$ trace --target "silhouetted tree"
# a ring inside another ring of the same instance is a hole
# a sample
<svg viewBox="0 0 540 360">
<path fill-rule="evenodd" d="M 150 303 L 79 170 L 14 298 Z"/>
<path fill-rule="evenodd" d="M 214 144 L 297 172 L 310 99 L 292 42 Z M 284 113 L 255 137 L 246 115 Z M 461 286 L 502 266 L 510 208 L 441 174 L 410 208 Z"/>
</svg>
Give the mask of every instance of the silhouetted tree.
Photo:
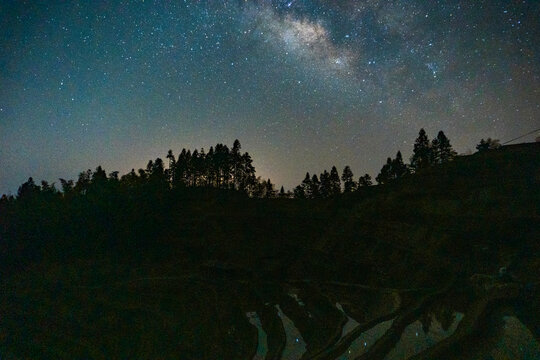
<svg viewBox="0 0 540 360">
<path fill-rule="evenodd" d="M 342 175 L 341 179 L 342 179 L 344 186 L 344 192 L 346 193 L 355 191 L 357 186 L 356 182 L 354 180 L 354 176 L 352 171 L 348 165 L 344 168 Z"/>
<path fill-rule="evenodd" d="M 339 175 L 336 167 L 334 166 L 333 166 L 330 172 L 331 193 L 332 197 L 341 193 L 341 183 Z"/>
<path fill-rule="evenodd" d="M 183 181 L 186 187 L 187 186 L 191 186 L 191 182 L 193 171 L 192 164 L 193 166 L 192 157 L 192 153 L 190 149 L 188 149 L 185 155 L 185 160 L 184 158 L 185 163 L 184 168 L 184 177 Z"/>
<path fill-rule="evenodd" d="M 498 139 L 494 139 L 488 138 L 487 140 L 481 139 L 480 143 L 476 146 L 477 151 L 482 151 L 496 149 L 500 147 L 501 146 Z"/>
<path fill-rule="evenodd" d="M 242 163 L 242 154 L 240 153 L 241 145 L 238 139 L 236 139 L 233 144 L 231 151 L 231 165 L 233 184 L 233 189 L 239 189 L 240 185 L 242 181 L 243 174 Z"/>
<path fill-rule="evenodd" d="M 358 183 L 358 187 L 365 187 L 373 185 L 371 176 L 369 174 L 365 174 L 365 175 L 360 177 Z"/>
<path fill-rule="evenodd" d="M 8 197 L 6 194 L 3 194 L 0 198 L 0 214 L 4 213 L 3 212 L 2 210 L 6 211 L 5 210 L 6 208 L 10 202 L 14 201 L 13 195 Z"/>
<path fill-rule="evenodd" d="M 303 188 L 304 196 L 305 198 L 309 198 L 309 193 L 311 186 L 311 177 L 309 173 L 310 172 L 307 172 L 305 177 L 301 184 L 302 188 Z"/>
<path fill-rule="evenodd" d="M 197 186 L 206 186 L 207 184 L 208 173 L 209 167 L 207 158 L 207 154 L 205 152 L 204 148 L 201 148 L 199 154 L 198 162 L 196 166 L 197 166 L 197 171 L 198 179 L 196 183 Z"/>
<path fill-rule="evenodd" d="M 146 171 L 142 168 L 138 170 L 138 175 L 139 183 L 142 184 L 146 183 L 147 179 L 148 179 L 148 175 Z"/>
<path fill-rule="evenodd" d="M 392 179 L 392 159 L 388 156 L 386 164 L 381 168 L 380 172 L 376 177 L 376 181 L 380 184 L 385 184 L 391 181 Z"/>
<path fill-rule="evenodd" d="M 385 184 L 395 180 L 409 173 L 407 166 L 403 162 L 402 156 L 400 151 L 398 151 L 395 159 L 387 158 L 387 161 L 376 178 L 376 181 L 380 184 Z"/>
<path fill-rule="evenodd" d="M 92 171 L 89 169 L 85 171 L 80 173 L 77 181 L 74 188 L 75 192 L 79 194 L 83 194 L 83 195 L 87 192 L 91 182 L 92 175 Z"/>
<path fill-rule="evenodd" d="M 167 157 L 166 157 L 169 161 L 169 165 L 167 171 L 166 170 L 167 177 L 171 183 L 172 184 L 174 184 L 175 180 L 174 182 L 175 168 L 176 162 L 175 158 L 171 149 L 170 149 L 167 154 Z"/>
<path fill-rule="evenodd" d="M 191 186 L 196 186 L 198 181 L 199 176 L 200 164 L 201 163 L 199 153 L 197 149 L 196 149 L 192 152 L 191 157 L 191 159 L 189 164 L 190 176 L 189 174 L 188 185 Z"/>
<path fill-rule="evenodd" d="M 17 199 L 21 199 L 30 198 L 35 196 L 39 194 L 41 190 L 39 186 L 35 184 L 35 183 L 32 177 L 28 177 L 30 178 L 18 188 L 17 197 Z"/>
<path fill-rule="evenodd" d="M 188 163 L 191 153 L 188 157 L 188 151 L 184 148 L 179 155 L 174 168 L 173 187 L 183 187 L 187 185 L 186 181 L 188 170 Z"/>
<path fill-rule="evenodd" d="M 229 150 L 227 146 L 222 144 L 217 144 L 214 150 L 214 154 L 213 158 L 214 162 L 213 166 L 216 171 L 217 187 L 222 188 L 226 188 L 229 186 L 229 182 L 231 178 L 231 163 L 230 154 Z"/>
<path fill-rule="evenodd" d="M 429 140 L 424 129 L 423 128 L 419 131 L 419 135 L 414 144 L 413 154 L 411 158 L 411 167 L 417 170 L 430 166 L 431 149 Z"/>
<path fill-rule="evenodd" d="M 430 151 L 429 156 L 430 154 L 429 161 L 430 165 L 439 164 L 440 154 L 439 144 L 440 144 L 439 140 L 436 136 L 431 142 L 430 147 Z"/>
<path fill-rule="evenodd" d="M 453 149 L 450 143 L 450 141 L 446 136 L 443 131 L 439 131 L 437 136 L 432 142 L 431 148 L 432 158 L 431 162 L 434 164 L 439 164 L 447 162 L 452 160 L 457 154 Z"/>
<path fill-rule="evenodd" d="M 147 164 L 145 172 L 146 172 L 147 178 L 148 178 L 152 175 L 153 167 L 154 167 L 153 160 L 149 160 Z"/>
<path fill-rule="evenodd" d="M 61 178 L 60 180 L 59 178 L 61 185 L 61 189 L 64 195 L 70 194 L 73 192 L 74 182 L 73 180 L 66 180 Z"/>
<path fill-rule="evenodd" d="M 250 196 L 253 197 L 257 198 L 261 198 L 265 197 L 266 192 L 267 188 L 266 181 L 260 179 L 262 178 L 258 177 L 257 178 L 250 190 Z"/>
<path fill-rule="evenodd" d="M 267 198 L 275 198 L 277 194 L 277 192 L 274 187 L 274 184 L 272 184 L 270 179 L 267 179 L 267 180 L 265 184 L 265 193 L 264 197 Z"/>
<path fill-rule="evenodd" d="M 404 164 L 402 156 L 400 151 L 398 151 L 394 160 L 392 160 L 392 165 L 391 169 L 392 173 L 392 178 L 395 179 L 399 178 L 409 173 L 409 171 L 408 167 Z"/>
<path fill-rule="evenodd" d="M 326 171 L 328 170 L 324 170 L 324 172 L 320 174 L 320 179 L 319 193 L 320 197 L 325 198 L 329 197 L 331 195 L 332 189 L 332 185 L 330 177 L 330 174 Z"/>
<path fill-rule="evenodd" d="M 92 184 L 96 186 L 103 186 L 107 181 L 107 174 L 104 169 L 100 166 L 98 166 L 92 175 Z"/>
<path fill-rule="evenodd" d="M 306 198 L 304 188 L 302 185 L 299 185 L 295 187 L 293 192 L 294 198 L 299 199 L 304 199 Z"/>
<path fill-rule="evenodd" d="M 216 173 L 214 157 L 215 155 L 213 146 L 211 146 L 208 151 L 205 158 L 205 166 L 206 178 L 205 180 L 206 186 L 213 187 L 217 186 L 216 185 Z"/>
<path fill-rule="evenodd" d="M 248 192 L 251 187 L 256 183 L 255 169 L 252 163 L 252 158 L 247 152 L 242 155 L 241 160 L 239 178 L 239 190 L 243 192 Z"/>
<path fill-rule="evenodd" d="M 139 184 L 139 178 L 136 173 L 134 169 L 133 169 L 127 174 L 122 176 L 120 180 L 120 181 L 125 187 L 133 189 L 134 188 Z"/>
<path fill-rule="evenodd" d="M 152 187 L 156 190 L 165 190 L 168 186 L 168 179 L 165 172 L 163 160 L 161 158 L 157 158 L 154 162 L 150 161 L 148 166 L 151 166 L 149 177 L 149 181 Z"/>
<path fill-rule="evenodd" d="M 286 194 L 283 186 L 281 186 L 279 193 L 279 198 L 284 198 L 288 197 L 287 194 L 287 192 Z"/>
<path fill-rule="evenodd" d="M 320 196 L 320 183 L 318 178 L 316 174 L 314 174 L 311 179 L 310 185 L 307 192 L 307 197 L 312 199 L 321 197 Z"/>
</svg>

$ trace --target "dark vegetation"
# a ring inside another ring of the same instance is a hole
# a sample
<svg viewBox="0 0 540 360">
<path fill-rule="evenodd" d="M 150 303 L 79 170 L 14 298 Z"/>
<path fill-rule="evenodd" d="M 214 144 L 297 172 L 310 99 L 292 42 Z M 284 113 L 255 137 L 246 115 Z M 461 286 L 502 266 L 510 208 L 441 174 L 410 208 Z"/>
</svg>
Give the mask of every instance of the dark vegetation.
<svg viewBox="0 0 540 360">
<path fill-rule="evenodd" d="M 256 178 L 250 155 L 241 153 L 239 141 L 230 149 L 220 144 L 208 151 L 182 151 L 177 159 L 169 152 L 167 169 L 161 160 L 150 161 L 147 168 L 119 177 L 117 171 L 107 175 L 102 168 L 81 173 L 77 182 L 61 180 L 62 192 L 45 182 L 37 186 L 32 179 L 21 185 L 16 198 L 4 196 L 0 202 L 0 356 L 11 358 L 171 358 L 181 353 L 185 359 L 251 359 L 257 344 L 256 331 L 247 321 L 245 311 L 257 311 L 268 334 L 269 359 L 278 358 L 284 344 L 284 332 L 272 306 L 277 303 L 295 323 L 309 346 L 305 358 L 324 358 L 346 348 L 346 343 L 334 344 L 344 320 L 333 305 L 338 301 L 364 326 L 397 315 L 392 331 L 373 348 L 372 356 L 387 353 L 405 325 L 421 316 L 429 327 L 427 308 L 446 316 L 436 305 L 448 301 L 468 319 L 454 339 L 452 357 L 443 350 L 433 349 L 438 358 L 467 358 L 467 348 L 478 353 L 478 343 L 503 302 L 540 339 L 539 279 L 540 271 L 539 214 L 540 194 L 540 143 L 500 146 L 492 140 L 480 142 L 476 155 L 456 156 L 443 132 L 430 142 L 421 129 L 410 164 L 405 164 L 400 153 L 386 162 L 375 180 L 383 186 L 373 186 L 367 173 L 356 182 L 349 166 L 339 175 L 336 168 L 306 178 L 292 193 L 276 192 L 271 181 Z M 302 309 L 289 295 L 295 291 L 307 304 Z"/>
</svg>

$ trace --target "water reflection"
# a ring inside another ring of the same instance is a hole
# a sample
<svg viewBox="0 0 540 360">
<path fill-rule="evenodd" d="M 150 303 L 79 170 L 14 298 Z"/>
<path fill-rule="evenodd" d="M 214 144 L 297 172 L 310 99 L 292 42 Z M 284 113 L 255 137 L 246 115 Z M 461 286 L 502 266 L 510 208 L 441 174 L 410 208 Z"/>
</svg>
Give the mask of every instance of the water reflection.
<svg viewBox="0 0 540 360">
<path fill-rule="evenodd" d="M 282 360 L 296 360 L 301 358 L 306 351 L 306 344 L 299 331 L 295 326 L 292 320 L 285 315 L 282 311 L 279 305 L 275 305 L 278 312 L 278 316 L 281 318 L 285 332 L 286 336 L 286 344 L 282 354 Z"/>
<path fill-rule="evenodd" d="M 265 360 L 268 350 L 267 335 L 265 331 L 263 330 L 261 322 L 256 312 L 247 312 L 246 315 L 248 318 L 250 323 L 256 327 L 258 332 L 258 341 L 257 350 L 253 360 Z"/>
<path fill-rule="evenodd" d="M 380 323 L 376 325 L 370 329 L 360 334 L 351 344 L 344 354 L 343 354 L 335 360 L 344 360 L 355 359 L 359 356 L 365 353 L 378 339 L 382 337 L 391 326 L 394 320 L 395 319 L 391 319 Z"/>
<path fill-rule="evenodd" d="M 341 335 L 339 341 L 341 340 L 359 325 L 359 323 L 348 315 L 344 310 L 341 304 L 340 303 L 336 303 L 335 305 L 337 309 L 341 311 L 347 318 L 347 321 L 344 326 L 343 326 Z"/>
<path fill-rule="evenodd" d="M 428 323 L 418 320 L 408 325 L 404 330 L 399 341 L 396 345 L 385 358 L 385 360 L 398 360 L 406 359 L 423 351 L 444 339 L 454 333 L 459 323 L 463 319 L 464 313 L 452 312 L 450 318 L 451 322 L 447 321 L 446 316 L 442 323 L 434 316 L 430 316 Z"/>
</svg>

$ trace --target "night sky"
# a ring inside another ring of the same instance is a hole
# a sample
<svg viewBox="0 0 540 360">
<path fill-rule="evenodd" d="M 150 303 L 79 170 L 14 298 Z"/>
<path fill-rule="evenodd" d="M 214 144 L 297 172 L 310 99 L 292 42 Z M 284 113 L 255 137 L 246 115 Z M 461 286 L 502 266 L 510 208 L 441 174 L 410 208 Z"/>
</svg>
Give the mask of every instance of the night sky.
<svg viewBox="0 0 540 360">
<path fill-rule="evenodd" d="M 335 164 L 340 170 L 348 163 L 357 177 L 367 172 L 375 176 L 387 158 L 400 150 L 408 160 L 419 129 L 424 126 L 430 138 L 443 129 L 459 154 L 473 149 L 481 138 L 493 137 L 504 141 L 540 127 L 540 1 L 452 1 L 418 0 L 396 1 L 361 0 L 325 1 L 306 0 L 272 1 L 4 1 L 0 1 L 0 193 L 16 193 L 18 186 L 30 176 L 54 182 L 60 177 L 76 179 L 78 172 L 101 165 L 108 171 L 119 170 L 121 174 L 145 166 L 149 159 L 164 158 L 169 148 L 176 154 L 184 147 L 194 149 L 239 140 L 252 157 L 258 174 L 288 189 L 301 182 L 306 171 L 319 173 Z M 535 140 L 533 134 L 522 141 Z"/>
</svg>

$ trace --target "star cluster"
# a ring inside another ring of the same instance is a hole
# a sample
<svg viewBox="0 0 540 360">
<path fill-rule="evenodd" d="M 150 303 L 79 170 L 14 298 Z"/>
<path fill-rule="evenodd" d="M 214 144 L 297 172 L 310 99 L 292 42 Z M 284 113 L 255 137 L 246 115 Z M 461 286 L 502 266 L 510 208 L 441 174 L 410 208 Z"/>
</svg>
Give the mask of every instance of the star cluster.
<svg viewBox="0 0 540 360">
<path fill-rule="evenodd" d="M 380 1 L 264 0 L 254 1 L 123 1 L 7 1 L 0 4 L 0 180 L 0 193 L 13 192 L 29 176 L 39 179 L 75 178 L 79 171 L 99 165 L 122 173 L 143 166 L 149 158 L 163 157 L 168 149 L 201 148 L 220 142 L 231 144 L 236 137 L 253 156 L 258 174 L 288 188 L 300 182 L 306 171 L 319 172 L 334 165 L 350 165 L 357 176 L 367 172 L 375 175 L 386 158 L 401 150 L 407 158 L 419 128 L 424 127 L 431 136 L 443 129 L 459 153 L 472 149 L 481 138 L 491 137 L 505 140 L 540 127 L 540 3 L 536 1 Z"/>
</svg>

